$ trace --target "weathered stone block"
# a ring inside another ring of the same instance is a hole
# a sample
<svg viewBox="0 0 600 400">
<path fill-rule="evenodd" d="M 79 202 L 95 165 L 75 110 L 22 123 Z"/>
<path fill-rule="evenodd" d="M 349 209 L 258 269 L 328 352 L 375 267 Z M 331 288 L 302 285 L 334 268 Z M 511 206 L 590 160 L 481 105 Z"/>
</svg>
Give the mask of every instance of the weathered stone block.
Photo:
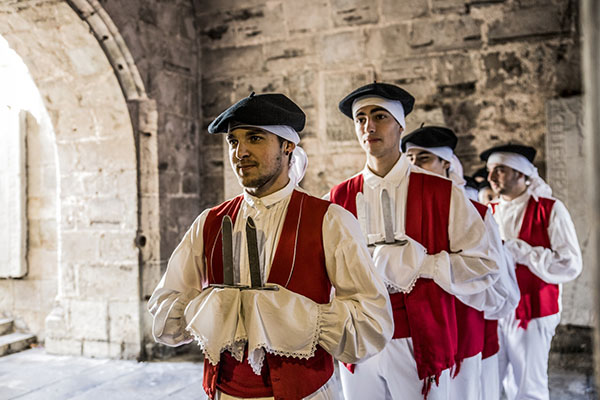
<svg viewBox="0 0 600 400">
<path fill-rule="evenodd" d="M 139 318 L 140 308 L 138 299 L 139 297 L 134 296 L 130 301 L 115 301 L 109 303 L 110 335 L 110 343 L 133 342 L 140 336 L 139 328 L 140 324 Z"/>
<path fill-rule="evenodd" d="M 234 21 L 236 28 L 237 43 L 242 45 L 269 40 L 274 37 L 278 37 L 283 32 L 285 32 L 285 21 L 283 17 L 283 8 L 281 3 L 273 2 L 268 2 L 258 6 L 236 10 L 228 13 L 230 19 Z"/>
<path fill-rule="evenodd" d="M 190 92 L 186 89 L 194 83 L 189 77 L 183 74 L 172 72 L 164 69 L 157 72 L 153 82 L 152 95 L 158 99 L 158 103 L 166 110 L 179 115 L 192 115 L 196 112 L 193 107 L 194 101 L 193 96 L 189 95 L 181 95 Z"/>
<path fill-rule="evenodd" d="M 257 75 L 245 77 L 236 80 L 233 90 L 234 90 L 234 101 L 236 102 L 248 96 L 253 92 L 257 94 L 278 92 L 279 93 L 288 94 L 284 83 L 284 77 L 280 75 L 270 74 L 268 75 Z"/>
<path fill-rule="evenodd" d="M 382 0 L 381 7 L 381 14 L 383 19 L 389 21 L 402 21 L 425 16 L 429 10 L 427 1 L 419 0 L 405 0 L 401 1 L 395 0 Z"/>
<path fill-rule="evenodd" d="M 234 46 L 236 37 L 235 24 L 227 15 L 224 10 L 219 10 L 219 11 L 203 14 L 198 17 L 198 28 L 203 48 L 204 47 L 217 47 Z"/>
<path fill-rule="evenodd" d="M 318 82 L 316 73 L 311 70 L 303 70 L 289 75 L 285 80 L 289 89 L 289 97 L 304 110 L 306 111 L 306 108 L 314 107 L 318 92 L 317 91 L 317 84 Z"/>
<path fill-rule="evenodd" d="M 231 105 L 234 100 L 232 99 L 233 89 L 233 80 L 230 79 L 226 80 L 215 81 L 205 80 L 202 83 L 202 106 L 203 118 L 206 120 L 212 120 Z"/>
<path fill-rule="evenodd" d="M 78 268 L 77 281 L 78 292 L 80 297 L 89 300 L 104 301 L 105 299 L 134 300 L 138 298 L 137 290 L 133 290 L 136 286 L 139 275 L 137 268 L 134 264 L 135 261 L 129 261 L 118 264 L 100 264 L 82 265 Z"/>
<path fill-rule="evenodd" d="M 563 307 L 561 323 L 583 326 L 592 326 L 594 317 L 593 312 L 596 305 L 594 301 L 594 273 L 591 267 L 598 261 L 593 258 L 594 252 L 592 247 L 594 242 L 591 238 L 592 226 L 595 222 L 590 220 L 586 201 L 581 200 L 589 198 L 588 186 L 585 173 L 582 174 L 582 166 L 587 163 L 586 158 L 592 156 L 586 145 L 586 132 L 583 128 L 583 99 L 579 97 L 551 100 L 547 102 L 546 109 L 547 131 L 545 148 L 546 152 L 547 180 L 553 190 L 553 196 L 564 202 L 573 220 L 582 252 L 583 260 L 583 272 L 575 281 L 564 284 L 562 293 Z"/>
<path fill-rule="evenodd" d="M 302 34 L 310 32 L 321 32 L 331 27 L 329 2 L 325 0 L 308 0 L 303 2 L 289 1 L 283 2 L 284 14 L 287 23 L 287 27 L 290 34 Z"/>
<path fill-rule="evenodd" d="M 349 26 L 376 23 L 378 20 L 378 16 L 377 3 L 368 3 L 358 0 L 332 0 L 331 6 L 333 15 L 333 19 L 335 26 Z"/>
<path fill-rule="evenodd" d="M 416 99 L 415 106 L 420 106 L 428 102 L 437 93 L 436 81 L 430 78 L 435 75 L 435 71 L 432 58 L 402 59 L 392 59 L 384 60 L 382 73 L 377 76 L 383 82 L 394 84 L 399 86 L 411 93 Z"/>
<path fill-rule="evenodd" d="M 129 264 L 130 263 L 136 263 L 138 258 L 138 253 L 137 248 L 135 245 L 136 231 L 133 229 L 129 231 L 120 228 L 118 231 L 112 231 L 101 234 L 99 241 L 99 251 L 101 262 L 112 262 Z M 124 271 L 130 271 L 130 267 L 121 266 L 120 269 Z"/>
<path fill-rule="evenodd" d="M 207 49 L 203 52 L 202 63 L 202 76 L 212 80 L 223 77 L 242 75 L 251 75 L 260 72 L 264 64 L 262 46 L 258 45 L 232 48 Z"/>
<path fill-rule="evenodd" d="M 17 310 L 39 310 L 43 302 L 48 301 L 48 299 L 41 299 L 41 285 L 40 281 L 32 280 L 14 280 L 14 293 L 18 293 L 18 300 L 15 305 Z"/>
<path fill-rule="evenodd" d="M 374 28 L 366 31 L 366 40 L 365 57 L 370 60 L 385 60 L 391 57 L 396 57 L 406 58 L 413 54 L 413 51 L 409 44 L 410 39 L 409 30 L 409 24 L 402 24 L 392 25 L 381 28 Z"/>
<path fill-rule="evenodd" d="M 133 360 L 138 358 L 140 354 L 141 348 L 140 343 L 131 341 L 127 342 L 118 342 L 116 343 L 111 341 L 109 344 L 109 358 L 115 358 L 129 360 Z"/>
<path fill-rule="evenodd" d="M 81 340 L 58 338 L 48 336 L 45 340 L 44 346 L 46 351 L 50 354 L 69 355 L 75 356 L 79 356 L 83 354 L 83 344 Z"/>
<path fill-rule="evenodd" d="M 317 68 L 320 61 L 318 58 L 318 49 L 315 36 L 304 38 L 272 42 L 265 45 L 265 52 L 266 68 L 269 70 L 279 74 L 285 71 L 294 71 L 312 67 Z"/>
<path fill-rule="evenodd" d="M 432 0 L 431 7 L 432 7 L 432 11 L 441 13 L 450 12 L 466 13 L 467 10 L 466 3 L 468 3 L 468 0 Z"/>
<path fill-rule="evenodd" d="M 83 350 L 82 354 L 86 357 L 99 358 L 105 358 L 109 357 L 109 343 L 105 341 L 101 341 L 87 340 L 83 339 Z"/>
<path fill-rule="evenodd" d="M 409 45 L 420 52 L 425 51 L 441 51 L 470 48 L 477 48 L 481 46 L 481 31 L 482 21 L 467 16 L 456 19 L 447 19 L 425 23 L 413 24 L 409 37 Z"/>
<path fill-rule="evenodd" d="M 29 246 L 42 247 L 49 250 L 57 250 L 57 221 L 52 217 L 51 219 L 30 219 L 28 228 Z"/>
<path fill-rule="evenodd" d="M 97 259 L 99 252 L 98 247 L 99 233 L 95 232 L 90 232 L 70 231 L 68 232 L 62 232 L 61 238 L 62 256 L 62 262 L 79 262 L 83 263 Z"/>
<path fill-rule="evenodd" d="M 498 87 L 506 87 L 509 85 L 513 85 L 517 82 L 519 78 L 528 73 L 527 66 L 520 56 L 513 51 L 509 51 L 504 53 L 498 52 L 489 53 L 483 56 L 483 60 L 486 73 L 486 87 L 492 89 Z"/>
<path fill-rule="evenodd" d="M 547 6 L 546 7 L 522 9 L 504 13 L 500 19 L 490 24 L 488 34 L 488 39 L 490 43 L 494 43 L 517 40 L 521 40 L 534 37 L 562 34 L 570 31 L 570 26 L 565 25 L 561 8 L 557 7 Z"/>
<path fill-rule="evenodd" d="M 435 59 L 435 65 L 437 72 L 437 78 L 438 86 L 452 86 L 460 84 L 477 82 L 479 78 L 477 72 L 477 68 L 473 60 L 469 54 L 453 54 L 455 55 L 439 57 Z"/>
<path fill-rule="evenodd" d="M 101 341 L 108 341 L 108 307 L 106 301 L 99 301 L 77 300 L 74 299 L 69 302 L 69 312 L 70 316 L 69 321 L 70 329 L 73 333 L 73 338 L 82 340 Z"/>
<path fill-rule="evenodd" d="M 135 205 L 131 204 L 127 204 L 121 199 L 114 197 L 98 197 L 89 200 L 87 205 L 90 225 L 91 228 L 96 229 L 113 229 L 121 227 L 127 223 L 126 218 L 129 214 L 135 214 Z"/>
<path fill-rule="evenodd" d="M 321 54 L 321 59 L 324 64 L 343 64 L 346 66 L 352 63 L 363 61 L 365 54 L 365 37 L 362 32 L 353 30 L 330 34 L 322 37 L 319 45 Z"/>
<path fill-rule="evenodd" d="M 328 140 L 337 141 L 355 141 L 354 125 L 350 119 L 338 111 L 338 105 L 339 101 L 352 91 L 358 87 L 373 81 L 372 77 L 372 73 L 366 71 L 364 72 L 353 72 L 342 75 L 335 73 L 323 73 L 320 78 L 324 86 L 325 98 L 326 132 L 326 136 Z"/>
</svg>

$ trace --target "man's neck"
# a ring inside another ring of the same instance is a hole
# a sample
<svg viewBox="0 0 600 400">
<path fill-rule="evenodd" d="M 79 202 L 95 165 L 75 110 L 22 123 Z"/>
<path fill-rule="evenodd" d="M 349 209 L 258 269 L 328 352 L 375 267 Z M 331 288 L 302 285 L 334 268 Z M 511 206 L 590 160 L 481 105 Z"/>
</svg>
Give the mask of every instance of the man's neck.
<svg viewBox="0 0 600 400">
<path fill-rule="evenodd" d="M 278 191 L 284 188 L 289 184 L 290 180 L 286 173 L 285 175 L 281 175 L 278 179 L 273 182 L 269 182 L 257 188 L 245 188 L 245 191 L 249 194 L 255 197 L 260 198 L 265 197 Z"/>
<path fill-rule="evenodd" d="M 506 201 L 511 201 L 521 196 L 527 189 L 526 185 L 525 187 L 520 187 L 516 189 L 509 194 L 501 194 L 501 197 Z"/>
<path fill-rule="evenodd" d="M 387 156 L 377 158 L 369 155 L 367 155 L 367 164 L 370 170 L 376 175 L 380 177 L 385 177 L 398 161 L 400 157 L 400 152 Z"/>
</svg>

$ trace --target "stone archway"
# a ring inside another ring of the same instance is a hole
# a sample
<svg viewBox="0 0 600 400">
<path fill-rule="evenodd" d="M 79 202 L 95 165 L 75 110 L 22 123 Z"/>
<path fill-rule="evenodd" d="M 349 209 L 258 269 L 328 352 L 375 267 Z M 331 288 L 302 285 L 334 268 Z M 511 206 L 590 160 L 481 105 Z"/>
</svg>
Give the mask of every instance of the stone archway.
<svg viewBox="0 0 600 400">
<path fill-rule="evenodd" d="M 103 357 L 138 358 L 143 350 L 143 306 L 140 294 L 143 288 L 144 265 L 158 265 L 158 180 L 156 156 L 156 108 L 153 101 L 147 98 L 139 76 L 125 45 L 107 15 L 96 1 L 75 1 L 68 3 L 52 1 L 25 1 L 0 6 L 0 33 L 23 59 L 39 89 L 54 128 L 57 153 L 57 216 L 58 258 L 56 267 L 58 276 L 57 297 L 44 300 L 54 303 L 52 312 L 46 320 L 46 347 L 49 352 Z"/>
</svg>

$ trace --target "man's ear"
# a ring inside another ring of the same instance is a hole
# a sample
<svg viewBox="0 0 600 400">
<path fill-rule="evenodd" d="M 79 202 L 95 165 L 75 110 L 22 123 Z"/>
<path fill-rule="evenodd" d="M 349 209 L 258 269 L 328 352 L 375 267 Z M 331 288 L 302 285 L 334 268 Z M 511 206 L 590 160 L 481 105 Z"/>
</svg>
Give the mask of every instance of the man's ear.
<svg viewBox="0 0 600 400">
<path fill-rule="evenodd" d="M 287 141 L 285 141 L 284 144 L 284 150 L 286 154 L 291 154 L 293 150 L 294 150 L 296 146 L 293 142 Z"/>
</svg>

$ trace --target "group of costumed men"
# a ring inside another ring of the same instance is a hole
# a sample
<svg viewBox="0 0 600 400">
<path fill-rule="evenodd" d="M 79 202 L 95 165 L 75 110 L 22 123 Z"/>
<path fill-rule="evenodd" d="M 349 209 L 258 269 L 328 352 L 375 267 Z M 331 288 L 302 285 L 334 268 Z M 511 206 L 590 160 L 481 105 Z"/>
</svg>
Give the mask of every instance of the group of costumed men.
<svg viewBox="0 0 600 400">
<path fill-rule="evenodd" d="M 405 119 L 414 107 L 414 96 L 396 85 L 373 83 L 354 90 L 339 102 L 339 110 L 353 121 L 357 140 L 367 156 L 364 170 L 337 185 L 323 198 L 314 197 L 298 186 L 307 168 L 307 155 L 298 145 L 305 122 L 305 113 L 284 94 L 252 94 L 229 107 L 208 126 L 209 133 L 226 135 L 230 164 L 244 189 L 241 195 L 200 213 L 172 254 L 165 273 L 149 301 L 155 340 L 172 347 L 196 341 L 205 353 L 203 386 L 210 399 L 458 399 L 499 399 L 502 386 L 508 399 L 548 399 L 548 352 L 561 313 L 561 284 L 577 278 L 583 263 L 573 224 L 563 203 L 551 197 L 551 189 L 540 177 L 533 163 L 536 151 L 531 147 L 509 143 L 482 152 L 493 196 L 488 206 L 478 203 L 467 187 L 455 149 L 458 138 L 450 128 L 424 125 L 406 134 Z"/>
</svg>

